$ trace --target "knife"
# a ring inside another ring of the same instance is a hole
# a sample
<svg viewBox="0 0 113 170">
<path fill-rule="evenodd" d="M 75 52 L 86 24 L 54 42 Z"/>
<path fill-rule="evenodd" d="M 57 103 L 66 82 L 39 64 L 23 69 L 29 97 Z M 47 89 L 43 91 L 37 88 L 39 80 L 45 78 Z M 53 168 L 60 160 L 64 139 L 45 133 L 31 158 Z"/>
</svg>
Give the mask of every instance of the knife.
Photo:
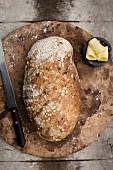
<svg viewBox="0 0 113 170">
<path fill-rule="evenodd" d="M 16 102 L 14 93 L 11 81 L 9 75 L 5 61 L 3 49 L 2 44 L 1 38 L 0 40 L 0 68 L 1 76 L 3 84 L 4 91 L 6 99 L 6 105 L 8 109 L 12 114 L 12 116 L 14 127 L 15 132 L 16 136 L 17 143 L 20 147 L 24 147 L 25 145 L 25 139 L 22 127 L 21 122 L 18 111 Z"/>
</svg>

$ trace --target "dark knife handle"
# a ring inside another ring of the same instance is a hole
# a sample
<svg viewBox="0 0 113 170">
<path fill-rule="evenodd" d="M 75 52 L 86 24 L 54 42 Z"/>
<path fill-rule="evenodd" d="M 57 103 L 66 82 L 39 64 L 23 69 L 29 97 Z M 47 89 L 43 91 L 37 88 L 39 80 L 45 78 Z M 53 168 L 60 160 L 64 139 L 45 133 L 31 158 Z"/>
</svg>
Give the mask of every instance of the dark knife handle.
<svg viewBox="0 0 113 170">
<path fill-rule="evenodd" d="M 22 127 L 20 118 L 18 112 L 17 108 L 15 108 L 11 109 L 11 110 L 13 121 L 14 127 L 17 140 L 17 144 L 21 147 L 24 147 L 25 145 L 25 139 Z"/>
</svg>

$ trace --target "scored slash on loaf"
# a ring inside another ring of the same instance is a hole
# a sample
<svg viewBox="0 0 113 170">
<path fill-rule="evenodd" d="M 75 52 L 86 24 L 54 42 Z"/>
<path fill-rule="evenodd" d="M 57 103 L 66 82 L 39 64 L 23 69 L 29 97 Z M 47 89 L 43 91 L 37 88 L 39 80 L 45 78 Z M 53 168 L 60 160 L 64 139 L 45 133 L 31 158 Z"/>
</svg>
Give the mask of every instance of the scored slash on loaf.
<svg viewBox="0 0 113 170">
<path fill-rule="evenodd" d="M 25 68 L 25 73 L 23 91 L 23 95 L 24 101 L 29 117 L 33 124 L 37 127 L 37 131 L 40 135 L 40 136 L 49 141 L 58 141 L 68 136 L 73 130 L 76 124 L 79 112 L 80 100 L 80 92 L 79 79 L 77 71 L 73 61 L 72 62 L 73 49 L 70 43 L 66 40 L 60 37 L 54 37 L 50 37 L 37 41 L 32 47 L 28 54 L 27 58 L 27 62 Z"/>
</svg>

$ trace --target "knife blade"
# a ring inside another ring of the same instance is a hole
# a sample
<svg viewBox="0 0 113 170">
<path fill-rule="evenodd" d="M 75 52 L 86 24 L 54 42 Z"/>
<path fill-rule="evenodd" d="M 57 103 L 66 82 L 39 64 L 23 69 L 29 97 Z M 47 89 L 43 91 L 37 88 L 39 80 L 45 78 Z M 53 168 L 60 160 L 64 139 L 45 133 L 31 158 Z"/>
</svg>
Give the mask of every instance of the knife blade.
<svg viewBox="0 0 113 170">
<path fill-rule="evenodd" d="M 7 68 L 5 60 L 4 55 L 2 44 L 1 38 L 0 40 L 0 71 L 3 84 L 4 91 L 6 99 L 6 105 L 8 109 L 12 114 L 13 123 L 15 131 L 17 142 L 17 143 L 20 147 L 24 147 L 25 145 L 25 139 L 22 127 L 21 122 L 19 115 L 17 106 L 14 93 L 12 85 L 9 74 Z"/>
</svg>

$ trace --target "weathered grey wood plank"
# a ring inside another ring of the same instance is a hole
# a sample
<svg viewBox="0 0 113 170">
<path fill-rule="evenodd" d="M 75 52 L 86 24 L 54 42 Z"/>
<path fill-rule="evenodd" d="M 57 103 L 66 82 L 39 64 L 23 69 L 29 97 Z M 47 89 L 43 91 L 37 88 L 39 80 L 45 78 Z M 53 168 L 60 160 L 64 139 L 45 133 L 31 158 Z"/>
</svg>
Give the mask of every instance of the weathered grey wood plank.
<svg viewBox="0 0 113 170">
<path fill-rule="evenodd" d="M 33 6 L 32 4 L 32 0 L 28 1 L 30 0 L 9 0 L 11 1 L 4 0 L 0 0 L 0 22 L 6 22 L 13 21 L 11 22 L 18 21 L 32 21 L 35 16 L 34 4 Z"/>
<path fill-rule="evenodd" d="M 50 1 L 44 0 L 9 0 L 11 1 L 4 0 L 0 0 L 0 21 L 2 22 L 6 22 L 25 21 L 29 21 L 50 20 L 54 20 L 73 21 L 113 21 L 113 5 L 112 0 L 101 0 L 103 1 L 95 0 L 96 1 L 90 0 L 61 0 L 48 0 Z"/>
<path fill-rule="evenodd" d="M 0 37 L 3 37 L 16 29 L 23 26 L 24 25 L 28 23 L 23 22 L 19 22 L 17 23 L 0 23 Z"/>
<path fill-rule="evenodd" d="M 0 170 L 21 170 L 19 169 L 25 170 L 29 169 L 30 170 L 59 170 L 57 169 L 62 170 L 113 170 L 111 169 L 113 166 L 113 160 L 99 160 L 95 161 L 75 161 L 61 162 L 63 161 L 57 162 L 11 162 L 13 163 L 9 162 L 0 162 Z"/>
</svg>

